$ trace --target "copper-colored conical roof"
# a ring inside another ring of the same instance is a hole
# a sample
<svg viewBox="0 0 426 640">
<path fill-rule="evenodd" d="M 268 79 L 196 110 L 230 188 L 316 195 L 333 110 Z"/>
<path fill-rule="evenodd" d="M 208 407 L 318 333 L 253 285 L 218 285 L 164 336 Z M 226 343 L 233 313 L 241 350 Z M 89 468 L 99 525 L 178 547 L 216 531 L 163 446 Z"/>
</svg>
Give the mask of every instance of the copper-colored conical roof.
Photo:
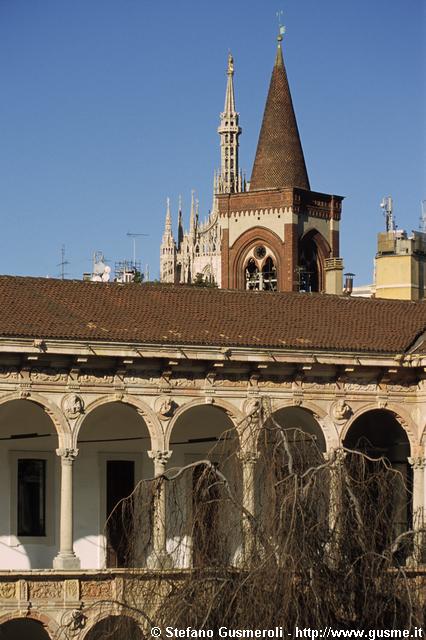
<svg viewBox="0 0 426 640">
<path fill-rule="evenodd" d="M 250 184 L 250 191 L 291 187 L 297 187 L 309 190 L 310 186 L 289 87 L 280 44 L 279 42 L 273 70 L 261 128 Z"/>
</svg>

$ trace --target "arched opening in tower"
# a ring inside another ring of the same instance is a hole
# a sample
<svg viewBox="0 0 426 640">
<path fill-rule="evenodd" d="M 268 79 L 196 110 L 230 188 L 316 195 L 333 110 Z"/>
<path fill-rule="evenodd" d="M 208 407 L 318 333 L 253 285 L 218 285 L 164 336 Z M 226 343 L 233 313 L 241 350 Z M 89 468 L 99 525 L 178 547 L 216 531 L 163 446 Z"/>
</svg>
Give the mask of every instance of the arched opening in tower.
<svg viewBox="0 0 426 640">
<path fill-rule="evenodd" d="M 269 249 L 260 245 L 252 249 L 247 260 L 245 268 L 245 282 L 247 290 L 277 291 L 277 269 L 275 260 Z"/>
<path fill-rule="evenodd" d="M 306 236 L 302 240 L 299 247 L 298 283 L 300 291 L 311 292 L 316 292 L 320 291 L 320 275 L 318 249 L 317 245 L 312 236 Z"/>
</svg>

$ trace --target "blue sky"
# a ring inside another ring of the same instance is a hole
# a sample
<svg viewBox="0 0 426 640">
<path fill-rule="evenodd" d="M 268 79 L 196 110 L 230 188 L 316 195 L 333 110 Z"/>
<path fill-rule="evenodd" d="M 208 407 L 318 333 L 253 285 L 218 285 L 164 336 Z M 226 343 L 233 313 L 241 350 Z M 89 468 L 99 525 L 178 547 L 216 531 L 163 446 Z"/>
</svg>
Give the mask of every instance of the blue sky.
<svg viewBox="0 0 426 640">
<path fill-rule="evenodd" d="M 393 195 L 397 224 L 408 230 L 418 227 L 421 200 L 426 197 L 425 172 L 425 3 L 421 0 L 324 0 L 248 1 L 164 0 L 160 3 L 137 0 L 0 0 L 0 273 L 58 276 L 61 246 L 65 243 L 69 277 L 77 277 L 90 268 L 92 252 L 101 249 L 112 262 L 132 256 L 127 231 L 150 234 L 137 243 L 138 258 L 150 265 L 151 275 L 157 278 L 166 196 L 170 196 L 175 217 L 180 192 L 187 215 L 191 188 L 197 191 L 202 215 L 210 208 L 213 170 L 219 163 L 218 121 L 224 97 L 228 48 L 234 54 L 236 99 L 242 128 L 239 163 L 250 174 L 275 52 L 276 11 L 282 7 L 287 30 L 284 54 L 312 189 L 346 196 L 341 231 L 341 251 L 346 269 L 357 273 L 356 285 L 371 281 L 377 232 L 385 227 L 379 204 L 384 195 Z"/>
</svg>

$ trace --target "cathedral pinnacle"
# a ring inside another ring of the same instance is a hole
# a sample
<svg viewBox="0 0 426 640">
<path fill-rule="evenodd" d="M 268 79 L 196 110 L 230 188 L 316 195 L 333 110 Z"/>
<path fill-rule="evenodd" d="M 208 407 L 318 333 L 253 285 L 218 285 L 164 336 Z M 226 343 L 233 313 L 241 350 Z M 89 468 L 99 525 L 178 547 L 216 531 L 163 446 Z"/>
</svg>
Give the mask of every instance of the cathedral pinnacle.
<svg viewBox="0 0 426 640">
<path fill-rule="evenodd" d="M 221 140 L 221 169 L 217 179 L 217 192 L 224 193 L 228 193 L 237 192 L 239 188 L 239 162 L 238 158 L 239 148 L 239 143 L 238 139 L 241 132 L 239 125 L 239 114 L 236 112 L 233 80 L 234 72 L 234 60 L 232 55 L 229 51 L 227 63 L 227 82 L 224 109 L 220 116 L 220 125 L 218 130 Z"/>
<path fill-rule="evenodd" d="M 193 235 L 195 235 L 196 220 L 195 205 L 195 192 L 193 189 L 191 192 L 191 201 L 190 222 L 190 226 L 189 233 Z"/>
<path fill-rule="evenodd" d="M 164 237 L 168 237 L 172 238 L 173 237 L 172 230 L 172 221 L 170 207 L 170 198 L 168 197 L 166 201 L 166 213 L 165 226 Z"/>
</svg>

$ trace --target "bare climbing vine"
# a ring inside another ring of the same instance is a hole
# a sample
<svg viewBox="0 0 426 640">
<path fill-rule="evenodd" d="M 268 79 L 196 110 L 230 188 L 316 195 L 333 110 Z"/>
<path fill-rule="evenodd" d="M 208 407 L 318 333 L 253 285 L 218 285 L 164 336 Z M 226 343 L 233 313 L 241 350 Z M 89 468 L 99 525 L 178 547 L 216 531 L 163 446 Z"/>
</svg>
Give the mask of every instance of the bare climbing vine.
<svg viewBox="0 0 426 640">
<path fill-rule="evenodd" d="M 134 640 L 153 627 L 208 629 L 215 631 L 220 627 L 232 629 L 273 629 L 281 626 L 290 634 L 295 628 L 326 629 L 412 629 L 423 625 L 425 584 L 418 581 L 409 565 L 420 558 L 422 533 L 398 529 L 398 510 L 408 507 L 410 495 L 402 477 L 385 458 L 375 459 L 359 450 L 337 449 L 326 457 L 313 436 L 300 429 L 289 429 L 275 420 L 267 400 L 245 420 L 246 441 L 256 446 L 248 463 L 239 453 L 233 432 L 225 432 L 202 460 L 168 471 L 159 478 L 140 482 L 131 495 L 117 506 L 106 525 L 107 534 L 114 537 L 119 565 L 129 568 L 123 579 L 123 592 L 119 600 L 106 600 L 82 611 L 82 615 L 100 620 L 108 614 L 108 620 L 89 632 L 86 640 Z M 162 525 L 166 530 L 167 545 L 159 552 L 154 539 Z M 161 522 L 158 504 L 165 499 L 167 521 Z M 252 472 L 252 496 L 242 486 Z M 64 625 L 64 637 L 74 637 L 77 632 Z"/>
</svg>

